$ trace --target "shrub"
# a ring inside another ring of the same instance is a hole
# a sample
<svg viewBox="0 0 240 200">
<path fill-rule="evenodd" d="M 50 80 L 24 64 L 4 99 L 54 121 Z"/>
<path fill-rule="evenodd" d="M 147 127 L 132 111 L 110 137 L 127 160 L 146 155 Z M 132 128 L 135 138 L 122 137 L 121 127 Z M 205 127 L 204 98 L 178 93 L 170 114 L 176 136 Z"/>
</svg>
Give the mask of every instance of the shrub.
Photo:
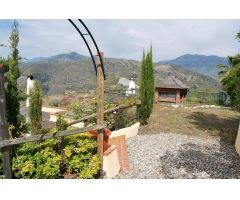
<svg viewBox="0 0 240 200">
<path fill-rule="evenodd" d="M 119 122 L 117 123 L 119 123 L 119 127 L 117 128 L 123 128 L 133 125 L 137 120 L 137 109 L 136 107 L 132 107 L 127 109 L 121 110 L 119 110 L 119 120 L 118 118 Z"/>
<path fill-rule="evenodd" d="M 61 106 L 61 100 L 59 99 L 50 99 L 48 102 L 48 103 L 50 106 L 59 107 Z"/>
<path fill-rule="evenodd" d="M 29 108 L 29 115 L 30 119 L 31 129 L 33 135 L 36 135 L 41 133 L 42 125 L 42 101 L 43 93 L 39 81 L 34 81 L 34 86 L 30 93 Z"/>
<path fill-rule="evenodd" d="M 44 142 L 38 144 L 36 143 L 28 143 L 21 145 L 21 147 L 17 149 L 17 152 L 18 156 L 14 158 L 13 159 L 13 172 L 16 178 L 57 178 L 59 177 L 61 160 L 61 155 L 56 153 L 57 146 L 59 143 L 59 141 L 55 139 L 51 139 Z"/>
<path fill-rule="evenodd" d="M 120 105 L 129 105 L 136 104 L 138 100 L 138 97 L 131 96 L 126 98 L 125 98 L 120 101 Z"/>
<path fill-rule="evenodd" d="M 100 170 L 101 163 L 100 160 L 96 154 L 97 152 L 97 144 L 96 140 L 89 137 L 88 134 L 77 134 L 77 135 L 65 137 L 63 143 L 58 139 L 50 139 L 40 143 L 36 143 L 34 142 L 21 145 L 17 150 L 17 157 L 13 158 L 13 172 L 16 178 L 40 178 L 44 179 L 53 178 L 62 178 L 64 173 L 68 172 L 69 173 L 76 175 L 77 178 L 96 178 Z M 60 153 L 62 149 L 63 155 Z"/>
<path fill-rule="evenodd" d="M 139 107 L 139 111 L 141 124 L 146 125 L 151 114 L 152 113 L 154 96 L 154 74 L 152 58 L 152 46 L 145 57 L 145 53 L 143 51 L 143 57 L 141 65 L 141 73 L 140 92 L 140 98 L 141 104 Z"/>
<path fill-rule="evenodd" d="M 77 104 L 76 105 L 75 104 L 73 108 L 74 118 L 77 119 L 78 119 L 82 117 L 83 116 L 83 112 L 84 112 L 81 105 Z"/>
<path fill-rule="evenodd" d="M 95 178 L 95 177 L 98 173 L 100 171 L 100 167 L 101 163 L 99 157 L 96 155 L 94 155 L 90 160 L 90 161 L 87 167 L 84 168 L 79 174 L 79 178 L 86 179 Z"/>
<path fill-rule="evenodd" d="M 97 175 L 100 169 L 101 164 L 100 160 L 96 154 L 97 152 L 97 144 L 95 140 L 90 138 L 87 134 L 84 134 L 80 135 L 76 135 L 72 137 L 66 137 L 65 141 L 68 145 L 64 148 L 64 153 L 66 157 L 64 163 L 67 169 L 67 172 L 74 174 L 77 174 L 79 178 L 95 178 Z"/>
<path fill-rule="evenodd" d="M 66 124 L 68 124 L 66 120 L 64 119 L 65 118 L 60 115 L 59 114 L 56 122 L 56 127 L 58 131 L 61 131 L 66 130 L 68 125 Z"/>
<path fill-rule="evenodd" d="M 53 151 L 50 147 L 46 147 L 46 148 L 36 153 L 35 157 L 36 167 L 37 167 L 36 174 L 36 178 L 56 178 L 60 176 L 61 158 L 62 160 L 61 155 L 60 155 Z"/>
</svg>

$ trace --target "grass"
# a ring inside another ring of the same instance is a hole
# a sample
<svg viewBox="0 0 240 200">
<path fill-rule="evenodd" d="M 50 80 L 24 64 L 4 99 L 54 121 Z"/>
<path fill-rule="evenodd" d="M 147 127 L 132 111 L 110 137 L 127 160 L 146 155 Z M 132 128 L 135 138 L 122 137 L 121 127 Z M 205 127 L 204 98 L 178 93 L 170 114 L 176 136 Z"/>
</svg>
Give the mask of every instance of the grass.
<svg viewBox="0 0 240 200">
<path fill-rule="evenodd" d="M 236 137 L 239 125 L 240 117 L 240 113 L 236 111 L 226 108 L 200 108 L 196 109 L 184 108 L 174 108 L 169 106 L 158 104 L 154 104 L 153 112 L 149 120 L 149 124 L 145 126 L 141 127 L 140 134 L 147 134 L 163 132 L 169 132 L 183 134 L 191 135 L 204 136 L 203 137 L 216 136 L 220 137 L 222 141 L 228 142 L 234 144 Z"/>
</svg>

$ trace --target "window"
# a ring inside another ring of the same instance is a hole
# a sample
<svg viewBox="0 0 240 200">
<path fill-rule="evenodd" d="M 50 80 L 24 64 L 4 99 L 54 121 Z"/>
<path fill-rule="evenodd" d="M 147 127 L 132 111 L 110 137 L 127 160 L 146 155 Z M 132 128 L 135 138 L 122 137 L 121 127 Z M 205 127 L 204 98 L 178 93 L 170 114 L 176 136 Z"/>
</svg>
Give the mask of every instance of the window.
<svg viewBox="0 0 240 200">
<path fill-rule="evenodd" d="M 176 93 L 170 93 L 162 92 L 164 93 L 160 92 L 160 98 L 167 99 L 175 100 L 176 98 Z"/>
</svg>

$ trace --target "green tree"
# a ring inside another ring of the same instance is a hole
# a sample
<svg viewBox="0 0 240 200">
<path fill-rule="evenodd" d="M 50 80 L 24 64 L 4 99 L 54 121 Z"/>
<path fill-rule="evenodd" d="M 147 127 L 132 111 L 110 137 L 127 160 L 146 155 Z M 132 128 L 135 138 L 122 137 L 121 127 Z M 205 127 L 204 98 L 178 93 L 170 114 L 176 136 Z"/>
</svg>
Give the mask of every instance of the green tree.
<svg viewBox="0 0 240 200">
<path fill-rule="evenodd" d="M 220 69 L 218 74 L 224 90 L 229 94 L 232 105 L 240 109 L 240 54 L 236 54 L 235 56 L 229 56 L 228 58 L 229 66 L 221 65 L 218 66 Z M 240 32 L 238 33 L 237 34 L 237 38 L 240 43 Z"/>
<path fill-rule="evenodd" d="M 6 76 L 7 87 L 6 90 L 6 102 L 7 118 L 8 124 L 14 126 L 14 128 L 12 132 L 13 136 L 14 137 L 18 137 L 24 126 L 24 118 L 20 113 L 20 102 L 24 100 L 25 100 L 25 96 L 21 90 L 19 90 L 18 86 L 17 81 L 20 76 L 19 63 L 20 58 L 19 55 L 18 47 L 19 39 L 18 24 L 16 20 L 15 19 L 13 26 L 11 34 L 9 40 L 10 54 L 7 61 L 8 65 Z"/>
<path fill-rule="evenodd" d="M 148 120 L 152 112 L 154 96 L 154 75 L 152 57 L 152 46 L 148 52 L 146 56 L 144 51 L 141 65 L 141 73 L 140 92 L 140 98 L 141 104 L 139 108 L 139 110 L 140 120 L 142 124 L 147 124 L 147 120 Z"/>
<path fill-rule="evenodd" d="M 30 90 L 29 107 L 29 114 L 31 129 L 33 135 L 40 134 L 42 130 L 42 101 L 43 93 L 39 81 L 34 81 L 34 85 L 31 91 Z"/>
<path fill-rule="evenodd" d="M 68 125 L 66 124 L 68 124 L 66 120 L 65 121 L 64 117 L 59 114 L 56 122 L 56 127 L 58 131 L 62 131 L 67 129 Z"/>
</svg>

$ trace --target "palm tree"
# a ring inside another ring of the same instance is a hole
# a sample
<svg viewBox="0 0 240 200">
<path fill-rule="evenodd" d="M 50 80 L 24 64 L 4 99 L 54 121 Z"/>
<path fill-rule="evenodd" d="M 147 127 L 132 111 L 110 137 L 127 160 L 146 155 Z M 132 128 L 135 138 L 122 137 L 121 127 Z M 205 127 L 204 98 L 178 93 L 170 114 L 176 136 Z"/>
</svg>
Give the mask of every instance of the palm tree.
<svg viewBox="0 0 240 200">
<path fill-rule="evenodd" d="M 228 56 L 228 63 L 230 64 L 226 65 L 220 64 L 217 66 L 219 70 L 218 75 L 221 82 L 222 82 L 223 79 L 228 76 L 229 72 L 232 68 L 237 67 L 239 64 L 240 66 L 240 54 L 238 54 L 234 56 Z M 240 37 L 240 34 L 239 35 Z"/>
</svg>

